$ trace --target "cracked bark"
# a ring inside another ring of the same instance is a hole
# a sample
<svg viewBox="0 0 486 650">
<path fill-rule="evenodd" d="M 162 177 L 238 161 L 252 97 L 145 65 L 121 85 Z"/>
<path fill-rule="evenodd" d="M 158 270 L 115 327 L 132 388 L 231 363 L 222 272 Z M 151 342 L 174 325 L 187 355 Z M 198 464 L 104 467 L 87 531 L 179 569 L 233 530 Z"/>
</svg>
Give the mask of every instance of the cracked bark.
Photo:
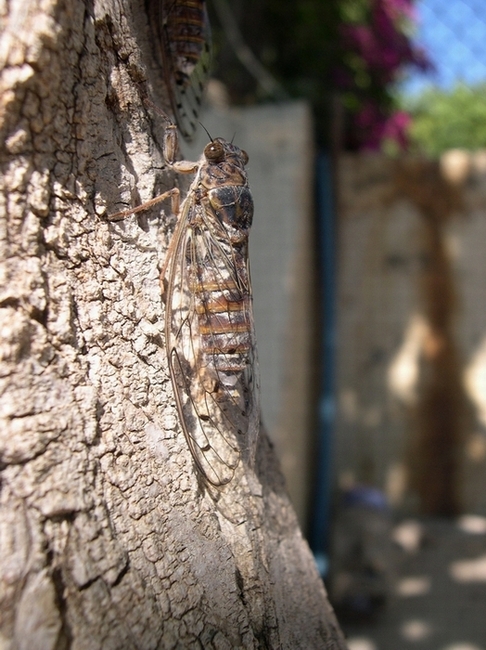
<svg viewBox="0 0 486 650">
<path fill-rule="evenodd" d="M 155 104 L 168 108 L 142 1 L 14 0 L 4 7 L 1 41 L 1 270 L 0 303 L 1 334 L 1 425 L 0 646 L 7 649 L 258 648 L 345 648 L 344 642 L 290 505 L 268 439 L 261 433 L 255 476 L 242 466 L 238 477 L 225 489 L 210 491 L 199 482 L 178 422 L 163 349 L 163 313 L 158 276 L 173 222 L 163 206 L 113 225 L 103 216 L 148 199 L 175 184 L 164 166 L 156 134 L 161 125 L 152 123 L 141 102 L 141 86 L 147 88 Z"/>
</svg>

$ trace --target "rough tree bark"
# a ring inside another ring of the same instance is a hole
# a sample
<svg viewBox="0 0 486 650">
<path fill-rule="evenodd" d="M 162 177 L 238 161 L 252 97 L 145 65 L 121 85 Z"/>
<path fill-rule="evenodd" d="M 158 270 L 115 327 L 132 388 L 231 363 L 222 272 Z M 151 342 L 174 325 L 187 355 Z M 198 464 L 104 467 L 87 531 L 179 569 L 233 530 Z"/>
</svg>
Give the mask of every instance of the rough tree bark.
<svg viewBox="0 0 486 650">
<path fill-rule="evenodd" d="M 269 442 L 262 432 L 255 475 L 242 465 L 239 475 L 222 490 L 209 490 L 198 480 L 178 419 L 164 355 L 163 312 L 158 276 L 174 219 L 161 207 L 116 224 L 105 220 L 108 213 L 139 203 L 175 184 L 164 165 L 154 126 L 143 106 L 141 86 L 148 89 L 154 102 L 168 109 L 160 71 L 152 53 L 151 36 L 142 0 L 14 0 L 2 6 L 1 63 L 1 295 L 1 426 L 0 647 L 12 649 L 253 648 L 345 648 L 344 642 L 290 505 Z"/>
</svg>

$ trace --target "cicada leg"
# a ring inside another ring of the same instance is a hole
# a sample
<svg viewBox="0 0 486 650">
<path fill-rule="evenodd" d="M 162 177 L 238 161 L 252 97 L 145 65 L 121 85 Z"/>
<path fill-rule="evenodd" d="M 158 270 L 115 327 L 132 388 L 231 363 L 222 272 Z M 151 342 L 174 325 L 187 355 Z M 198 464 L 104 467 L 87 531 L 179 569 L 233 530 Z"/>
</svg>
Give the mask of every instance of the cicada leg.
<svg viewBox="0 0 486 650">
<path fill-rule="evenodd" d="M 178 215 L 180 208 L 180 192 L 179 188 L 175 187 L 136 207 L 115 213 L 107 216 L 109 221 L 119 221 L 124 219 L 131 215 L 145 210 L 152 206 L 169 198 L 171 199 L 171 210 L 173 214 Z"/>
</svg>

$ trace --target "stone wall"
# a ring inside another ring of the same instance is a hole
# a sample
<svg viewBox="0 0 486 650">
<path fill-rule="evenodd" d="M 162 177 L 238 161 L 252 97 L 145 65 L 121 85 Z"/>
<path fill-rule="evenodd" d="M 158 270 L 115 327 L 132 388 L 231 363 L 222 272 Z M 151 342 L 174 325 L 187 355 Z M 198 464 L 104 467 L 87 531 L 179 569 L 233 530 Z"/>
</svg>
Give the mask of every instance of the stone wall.
<svg viewBox="0 0 486 650">
<path fill-rule="evenodd" d="M 384 489 L 393 504 L 407 511 L 450 515 L 465 510 L 486 515 L 486 153 L 449 152 L 438 162 L 409 158 L 392 160 L 379 155 L 342 156 L 339 169 L 338 270 L 336 382 L 337 408 L 335 466 L 337 478 L 342 486 L 362 481 Z"/>
</svg>

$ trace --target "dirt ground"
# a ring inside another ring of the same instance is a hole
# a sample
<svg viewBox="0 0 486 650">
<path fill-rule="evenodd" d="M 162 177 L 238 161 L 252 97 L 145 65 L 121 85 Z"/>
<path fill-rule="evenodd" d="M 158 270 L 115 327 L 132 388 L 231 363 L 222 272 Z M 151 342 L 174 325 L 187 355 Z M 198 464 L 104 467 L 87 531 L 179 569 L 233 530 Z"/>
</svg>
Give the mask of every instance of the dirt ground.
<svg viewBox="0 0 486 650">
<path fill-rule="evenodd" d="M 434 520 L 412 520 L 404 521 L 394 528 L 392 533 L 397 550 L 392 585 L 385 605 L 370 619 L 358 621 L 346 620 L 340 621 L 347 637 L 349 650 L 486 650 L 486 518 L 470 515 L 456 521 Z"/>
</svg>

